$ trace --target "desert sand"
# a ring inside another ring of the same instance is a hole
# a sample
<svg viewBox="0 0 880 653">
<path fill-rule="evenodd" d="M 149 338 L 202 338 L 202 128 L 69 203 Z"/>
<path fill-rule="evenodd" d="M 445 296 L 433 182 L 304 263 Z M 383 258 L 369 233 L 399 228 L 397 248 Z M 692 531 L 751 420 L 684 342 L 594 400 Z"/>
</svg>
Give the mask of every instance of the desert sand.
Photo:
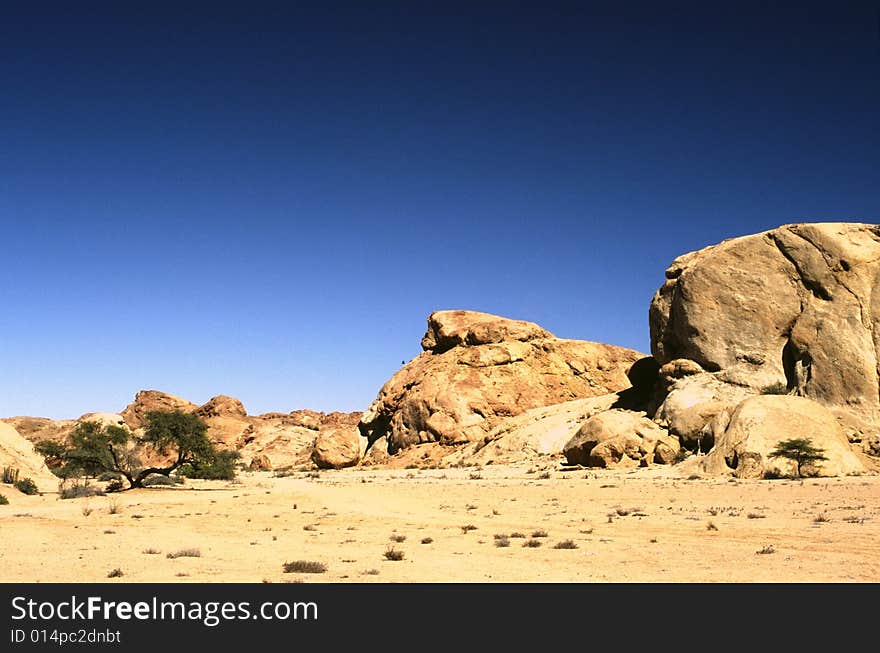
<svg viewBox="0 0 880 653">
<path fill-rule="evenodd" d="M 11 504 L 0 507 L 0 582 L 172 582 L 385 582 L 576 582 L 880 582 L 880 475 L 794 480 L 747 480 L 689 475 L 674 467 L 622 470 L 565 469 L 554 461 L 528 466 L 490 466 L 446 469 L 354 469 L 296 473 L 281 477 L 269 472 L 241 472 L 235 481 L 187 481 L 186 486 L 149 488 L 87 498 L 61 500 L 54 492 L 25 497 L 10 486 L 1 487 Z M 324 573 L 284 573 L 283 563 L 301 560 L 323 563 Z M 401 560 L 386 559 L 388 548 L 404 553 Z M 168 557 L 186 549 L 197 550 L 198 556 Z M 496 536 L 507 535 L 508 546 L 498 546 Z M 554 548 L 569 539 L 577 548 Z"/>
</svg>

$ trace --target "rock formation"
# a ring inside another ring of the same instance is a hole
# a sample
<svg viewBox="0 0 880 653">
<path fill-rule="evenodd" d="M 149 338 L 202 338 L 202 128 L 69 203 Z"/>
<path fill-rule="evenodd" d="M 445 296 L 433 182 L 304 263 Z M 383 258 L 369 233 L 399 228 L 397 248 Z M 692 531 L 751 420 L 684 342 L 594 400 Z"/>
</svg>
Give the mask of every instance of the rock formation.
<svg viewBox="0 0 880 653">
<path fill-rule="evenodd" d="M 18 470 L 19 479 L 31 478 L 41 492 L 52 491 L 57 491 L 59 479 L 52 474 L 46 465 L 43 458 L 35 451 L 32 443 L 23 437 L 8 423 L 0 422 L 0 470 L 7 468 Z M 6 486 L 0 485 L 0 493 L 5 493 L 8 499 L 10 493 L 5 491 Z"/>
<path fill-rule="evenodd" d="M 372 443 L 387 436 L 388 450 L 392 454 L 410 445 L 429 442 L 456 444 L 480 440 L 506 419 L 531 409 L 577 399 L 603 395 L 631 386 L 625 373 L 644 355 L 632 350 L 593 342 L 559 339 L 535 324 L 471 311 L 439 311 L 429 315 L 427 332 L 422 340 L 423 353 L 408 363 L 383 386 L 377 398 L 360 419 L 359 430 Z"/>
</svg>

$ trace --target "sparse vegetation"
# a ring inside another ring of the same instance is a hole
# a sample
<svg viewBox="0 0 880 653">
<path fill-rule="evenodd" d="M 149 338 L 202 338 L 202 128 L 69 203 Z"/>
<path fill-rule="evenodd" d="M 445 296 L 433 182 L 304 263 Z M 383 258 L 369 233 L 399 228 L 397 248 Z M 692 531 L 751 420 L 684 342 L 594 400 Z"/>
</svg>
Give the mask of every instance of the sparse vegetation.
<svg viewBox="0 0 880 653">
<path fill-rule="evenodd" d="M 27 495 L 35 495 L 39 493 L 39 490 L 35 482 L 30 478 L 15 480 L 14 487 L 24 494 Z"/>
<path fill-rule="evenodd" d="M 12 468 L 4 467 L 2 474 L 2 483 L 7 484 L 14 485 L 18 480 L 19 474 L 19 470 L 16 468 Z"/>
<path fill-rule="evenodd" d="M 776 382 L 765 386 L 762 388 L 760 393 L 763 395 L 786 395 L 789 393 L 789 389 L 786 383 L 780 382 Z"/>
<path fill-rule="evenodd" d="M 97 496 L 102 496 L 106 493 L 100 488 L 91 484 L 88 480 L 81 477 L 70 477 L 62 480 L 59 484 L 59 495 L 61 499 L 70 499 Z"/>
<path fill-rule="evenodd" d="M 532 532 L 531 537 L 534 538 L 543 538 L 548 537 L 548 534 L 546 530 L 540 529 L 541 530 L 536 530 Z"/>
<path fill-rule="evenodd" d="M 323 573 L 327 571 L 327 565 L 323 563 L 315 561 L 297 560 L 298 561 L 286 562 L 283 565 L 283 569 L 284 573 Z"/>
<path fill-rule="evenodd" d="M 831 520 L 827 515 L 823 514 L 819 514 L 814 517 L 813 522 L 818 524 L 819 523 L 827 523 L 831 521 Z"/>
<path fill-rule="evenodd" d="M 707 530 L 712 531 L 718 531 L 718 527 L 716 525 L 713 521 L 709 521 L 707 524 Z"/>
<path fill-rule="evenodd" d="M 467 533 L 473 530 L 477 530 L 476 526 L 472 524 L 467 524 L 469 525 L 465 525 L 461 526 L 461 528 L 462 532 L 466 534 Z"/>
<path fill-rule="evenodd" d="M 161 551 L 157 549 L 153 548 L 147 548 L 142 551 L 142 553 L 150 555 L 156 555 L 161 553 Z"/>
<path fill-rule="evenodd" d="M 766 516 L 760 513 L 753 512 L 749 512 L 747 515 L 748 520 L 749 519 L 762 519 L 766 517 Z"/>
<path fill-rule="evenodd" d="M 756 554 L 763 555 L 771 554 L 775 553 L 775 547 L 772 545 L 767 545 L 757 551 L 756 550 Z"/>
<path fill-rule="evenodd" d="M 176 485 L 176 481 L 169 476 L 158 474 L 152 474 L 142 481 L 142 487 L 167 486 L 172 486 Z"/>
<path fill-rule="evenodd" d="M 189 548 L 185 549 L 182 549 L 175 552 L 169 552 L 165 557 L 169 559 L 174 559 L 182 557 L 201 557 L 201 551 L 197 548 Z"/>
<path fill-rule="evenodd" d="M 538 539 L 527 539 L 523 544 L 523 548 L 537 548 L 542 546 L 542 542 Z"/>
<path fill-rule="evenodd" d="M 390 537 L 390 540 L 397 543 L 401 543 L 405 541 L 407 538 L 405 535 L 395 534 Z"/>
<path fill-rule="evenodd" d="M 122 426 L 91 421 L 80 422 L 69 435 L 70 445 L 66 447 L 44 441 L 36 449 L 45 456 L 51 456 L 57 463 L 56 473 L 65 478 L 80 476 L 99 477 L 107 473 L 120 475 L 126 479 L 130 488 L 143 487 L 145 479 L 157 474 L 167 476 L 177 470 L 198 478 L 234 478 L 234 463 L 238 452 L 218 451 L 207 436 L 207 425 L 198 416 L 180 411 L 151 411 L 146 414 L 146 423 L 143 436 L 138 437 Z M 172 455 L 171 462 L 164 467 L 144 467 L 140 459 L 146 449 L 161 455 Z"/>
<path fill-rule="evenodd" d="M 7 505 L 10 503 L 5 495 L 0 494 L 0 505 Z"/>
<path fill-rule="evenodd" d="M 540 480 L 547 480 L 551 478 L 551 474 L 549 471 L 545 471 L 537 477 Z"/>
<path fill-rule="evenodd" d="M 472 480 L 482 480 L 482 476 L 479 472 L 469 473 L 469 479 Z"/>
<path fill-rule="evenodd" d="M 494 534 L 494 546 L 500 548 L 505 548 L 510 546 L 510 540 L 508 535 L 504 534 Z"/>
<path fill-rule="evenodd" d="M 803 467 L 809 465 L 828 459 L 824 454 L 824 449 L 813 446 L 812 441 L 808 438 L 795 438 L 779 442 L 777 446 L 769 455 L 771 457 L 782 457 L 796 462 L 796 476 L 799 478 L 803 476 Z"/>
<path fill-rule="evenodd" d="M 514 532 L 509 534 L 510 539 L 511 538 L 523 538 L 527 537 L 523 533 L 519 532 Z"/>
<path fill-rule="evenodd" d="M 426 537 L 421 539 L 421 544 L 425 544 L 425 545 L 433 543 L 434 539 L 430 537 Z"/>
<path fill-rule="evenodd" d="M 93 512 L 93 508 L 87 505 L 83 505 L 81 509 L 81 514 L 82 512 L 83 516 L 87 517 Z"/>
<path fill-rule="evenodd" d="M 114 578 L 121 577 L 125 574 L 123 572 L 120 568 L 116 568 L 112 570 L 107 574 L 108 579 L 109 578 Z"/>
<path fill-rule="evenodd" d="M 555 549 L 577 549 L 578 547 L 577 543 L 570 539 L 568 539 L 556 543 L 553 547 Z"/>
<path fill-rule="evenodd" d="M 384 552 L 384 556 L 387 560 L 394 561 L 399 561 L 404 559 L 404 552 L 395 548 L 391 546 Z"/>
<path fill-rule="evenodd" d="M 122 510 L 118 502 L 114 500 L 110 500 L 108 503 L 108 514 L 119 514 Z"/>
</svg>

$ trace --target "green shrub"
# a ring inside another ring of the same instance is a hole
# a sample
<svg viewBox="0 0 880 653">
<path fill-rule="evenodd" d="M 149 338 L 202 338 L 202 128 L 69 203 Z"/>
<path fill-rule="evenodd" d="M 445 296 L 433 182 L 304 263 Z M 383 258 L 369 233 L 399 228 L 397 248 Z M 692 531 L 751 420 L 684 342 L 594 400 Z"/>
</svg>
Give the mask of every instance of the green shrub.
<svg viewBox="0 0 880 653">
<path fill-rule="evenodd" d="M 233 480 L 235 476 L 235 464 L 240 456 L 239 452 L 225 450 L 216 452 L 210 458 L 200 461 L 184 464 L 177 471 L 180 476 L 198 479 L 215 480 Z"/>
<path fill-rule="evenodd" d="M 30 478 L 26 478 L 15 481 L 14 485 L 18 490 L 24 494 L 29 495 L 35 495 L 39 493 L 39 490 L 35 482 Z"/>
<path fill-rule="evenodd" d="M 123 477 L 122 473 L 112 471 L 108 471 L 99 475 L 96 480 L 100 482 L 107 482 L 115 480 L 122 481 Z"/>
<path fill-rule="evenodd" d="M 0 505 L 7 505 L 10 503 L 9 502 L 5 495 L 0 494 Z"/>
</svg>

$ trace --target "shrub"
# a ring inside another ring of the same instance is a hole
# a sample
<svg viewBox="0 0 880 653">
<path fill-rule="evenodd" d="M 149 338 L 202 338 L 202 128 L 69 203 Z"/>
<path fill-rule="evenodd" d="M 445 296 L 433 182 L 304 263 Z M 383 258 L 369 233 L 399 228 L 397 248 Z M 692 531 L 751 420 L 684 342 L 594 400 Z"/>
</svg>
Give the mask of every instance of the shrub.
<svg viewBox="0 0 880 653">
<path fill-rule="evenodd" d="M 111 500 L 108 504 L 108 514 L 118 514 L 121 512 L 121 508 L 117 501 Z"/>
<path fill-rule="evenodd" d="M 123 490 L 123 484 L 121 480 L 115 479 L 109 482 L 105 487 L 105 492 L 112 493 L 119 492 Z"/>
<path fill-rule="evenodd" d="M 175 481 L 167 475 L 159 474 L 152 474 L 143 480 L 142 484 L 144 487 L 159 486 L 171 486 L 175 485 Z"/>
<path fill-rule="evenodd" d="M 569 539 L 565 540 L 559 542 L 554 545 L 553 549 L 577 549 L 578 546 L 573 540 Z"/>
<path fill-rule="evenodd" d="M 174 559 L 182 557 L 201 557 L 201 553 L 199 549 L 195 548 L 189 548 L 187 549 L 182 549 L 175 552 L 169 552 L 165 557 L 169 559 Z"/>
<path fill-rule="evenodd" d="M 541 538 L 548 537 L 548 533 L 544 530 L 537 530 L 533 532 L 532 533 L 531 537 L 534 538 Z"/>
<path fill-rule="evenodd" d="M 501 548 L 505 548 L 510 546 L 510 538 L 506 535 L 496 535 L 494 541 L 495 547 Z"/>
<path fill-rule="evenodd" d="M 476 530 L 477 528 L 476 526 L 472 524 L 468 524 L 468 525 L 461 526 L 462 532 L 466 534 L 467 533 L 473 530 Z"/>
<path fill-rule="evenodd" d="M 537 548 L 541 546 L 542 542 L 537 539 L 528 539 L 523 543 L 523 547 L 530 548 Z"/>
<path fill-rule="evenodd" d="M 401 543 L 405 541 L 407 539 L 405 535 L 403 535 L 395 534 L 390 537 L 390 540 L 397 543 Z"/>
<path fill-rule="evenodd" d="M 86 480 L 81 478 L 73 477 L 62 481 L 59 487 L 60 499 L 67 499 L 96 496 L 102 496 L 106 493 L 101 489 L 92 485 Z"/>
<path fill-rule="evenodd" d="M 16 481 L 13 486 L 25 495 L 35 495 L 39 493 L 39 490 L 35 482 L 30 478 L 25 478 Z"/>
<path fill-rule="evenodd" d="M 314 561 L 298 560 L 297 561 L 287 562 L 283 563 L 283 569 L 284 573 L 323 573 L 327 571 L 327 566 L 323 563 Z"/>
<path fill-rule="evenodd" d="M 756 554 L 762 555 L 771 554 L 775 553 L 775 547 L 772 545 L 768 545 L 757 551 L 756 550 Z"/>
<path fill-rule="evenodd" d="M 421 544 L 429 544 L 433 543 L 433 538 L 429 537 L 426 537 L 421 540 Z"/>
<path fill-rule="evenodd" d="M 4 468 L 2 474 L 2 482 L 5 484 L 14 484 L 17 482 L 19 475 L 19 470 L 15 468 Z"/>
<path fill-rule="evenodd" d="M 124 574 L 120 568 L 115 568 L 107 574 L 108 579 L 109 578 L 113 578 L 122 577 Z"/>
<path fill-rule="evenodd" d="M 776 382 L 763 387 L 760 392 L 763 395 L 786 395 L 790 392 L 787 384 L 780 382 Z"/>
<path fill-rule="evenodd" d="M 96 479 L 97 481 L 102 482 L 107 482 L 115 480 L 122 481 L 123 477 L 121 473 L 112 471 L 108 471 L 100 474 Z"/>
<path fill-rule="evenodd" d="M 5 495 L 0 494 L 0 505 L 7 505 L 10 503 Z"/>
<path fill-rule="evenodd" d="M 387 549 L 384 553 L 384 557 L 388 560 L 393 561 L 399 561 L 404 559 L 404 552 L 396 549 L 392 546 Z"/>
</svg>

